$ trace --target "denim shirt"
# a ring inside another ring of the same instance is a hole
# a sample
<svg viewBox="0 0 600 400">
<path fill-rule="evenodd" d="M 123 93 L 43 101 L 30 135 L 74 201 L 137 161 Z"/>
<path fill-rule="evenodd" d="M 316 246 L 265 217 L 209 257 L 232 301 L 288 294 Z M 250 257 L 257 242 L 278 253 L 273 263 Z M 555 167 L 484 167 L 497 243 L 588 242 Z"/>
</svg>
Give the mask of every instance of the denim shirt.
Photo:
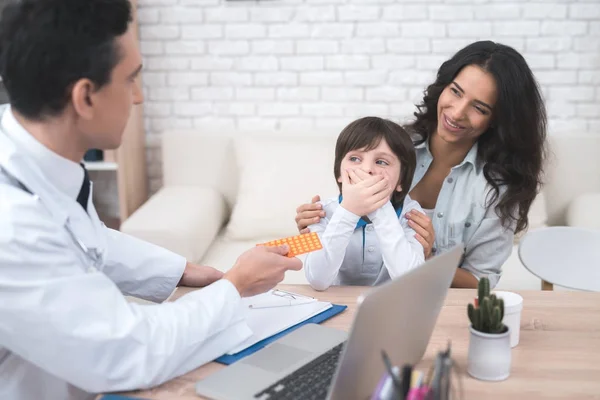
<svg viewBox="0 0 600 400">
<path fill-rule="evenodd" d="M 495 204 L 485 205 L 493 192 L 483 174 L 483 164 L 477 161 L 477 144 L 475 144 L 460 164 L 452 168 L 442 185 L 433 214 L 432 222 L 435 233 L 433 254 L 440 254 L 457 244 L 462 243 L 465 247 L 465 254 L 460 267 L 470 272 L 477 278 L 489 277 L 491 287 L 495 287 L 501 276 L 501 268 L 512 252 L 515 224 L 509 229 L 504 228 L 499 217 L 494 210 Z M 428 141 L 416 146 L 417 165 L 411 189 L 422 180 L 433 160 Z"/>
</svg>

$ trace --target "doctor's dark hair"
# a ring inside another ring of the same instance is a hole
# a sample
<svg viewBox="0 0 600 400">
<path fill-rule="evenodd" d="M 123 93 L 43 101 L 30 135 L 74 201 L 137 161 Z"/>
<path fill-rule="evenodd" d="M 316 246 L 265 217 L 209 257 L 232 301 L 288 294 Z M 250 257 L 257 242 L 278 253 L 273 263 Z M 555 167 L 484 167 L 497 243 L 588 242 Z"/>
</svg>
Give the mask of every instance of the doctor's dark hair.
<svg viewBox="0 0 600 400">
<path fill-rule="evenodd" d="M 497 87 L 498 98 L 492 113 L 492 119 L 489 127 L 478 139 L 478 162 L 483 163 L 483 173 L 492 190 L 488 205 L 496 204 L 495 209 L 505 229 L 516 225 L 516 233 L 528 227 L 528 214 L 530 207 L 542 184 L 542 171 L 546 153 L 545 145 L 547 120 L 544 102 L 535 78 L 523 56 L 511 47 L 489 41 L 480 41 L 468 45 L 442 64 L 437 73 L 436 81 L 425 89 L 423 100 L 415 114 L 416 120 L 406 128 L 426 139 L 434 133 L 438 125 L 437 105 L 442 92 L 455 78 L 464 67 L 472 65 L 480 67 L 494 77 Z"/>
<path fill-rule="evenodd" d="M 399 159 L 401 166 L 400 180 L 393 186 L 402 185 L 402 192 L 394 191 L 391 201 L 395 209 L 403 205 L 406 195 L 410 189 L 416 167 L 416 156 L 413 143 L 407 132 L 399 125 L 391 121 L 377 117 L 364 117 L 353 122 L 343 129 L 336 142 L 334 166 L 334 175 L 341 194 L 342 184 L 336 180 L 341 177 L 341 163 L 348 153 L 355 150 L 372 150 L 380 144 L 381 140 L 385 140 L 392 151 Z"/>
<path fill-rule="evenodd" d="M 112 71 L 121 59 L 120 51 L 115 39 L 125 33 L 132 19 L 132 12 L 129 0 L 20 0 L 9 3 L 2 11 L 0 19 L 0 73 L 13 108 L 27 118 L 37 120 L 60 114 L 70 101 L 70 91 L 75 83 L 82 78 L 90 79 L 98 89 L 110 82 Z"/>
</svg>

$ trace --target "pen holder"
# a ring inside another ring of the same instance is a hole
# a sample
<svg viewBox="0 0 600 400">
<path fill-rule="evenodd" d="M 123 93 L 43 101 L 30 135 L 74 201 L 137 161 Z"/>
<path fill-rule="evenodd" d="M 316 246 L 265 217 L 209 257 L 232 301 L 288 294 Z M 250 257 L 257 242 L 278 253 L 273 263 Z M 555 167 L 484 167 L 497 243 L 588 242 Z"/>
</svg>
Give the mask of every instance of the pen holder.
<svg viewBox="0 0 600 400">
<path fill-rule="evenodd" d="M 370 399 L 371 400 L 395 400 L 404 398 L 401 392 L 401 388 L 395 383 L 393 377 L 386 371 L 381 378 Z M 398 373 L 398 368 L 394 366 L 393 372 L 396 376 Z"/>
<path fill-rule="evenodd" d="M 382 353 L 386 371 L 383 375 L 369 400 L 454 400 L 458 398 L 456 389 L 453 385 L 452 375 L 456 376 L 454 381 L 458 383 L 458 394 L 462 394 L 462 390 L 459 373 L 455 373 L 458 367 L 451 357 L 450 343 L 447 350 L 438 353 L 434 363 L 427 374 L 425 374 L 409 365 L 405 365 L 401 370 L 397 367 L 392 367 L 390 361 L 384 351 Z"/>
</svg>

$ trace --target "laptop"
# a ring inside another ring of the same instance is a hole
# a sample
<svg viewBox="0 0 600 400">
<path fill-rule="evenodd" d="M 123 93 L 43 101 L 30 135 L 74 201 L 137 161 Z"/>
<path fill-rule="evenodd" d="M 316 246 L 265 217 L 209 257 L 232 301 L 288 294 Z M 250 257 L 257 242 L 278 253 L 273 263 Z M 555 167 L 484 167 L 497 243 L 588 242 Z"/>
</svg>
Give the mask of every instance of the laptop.
<svg viewBox="0 0 600 400">
<path fill-rule="evenodd" d="M 306 324 L 255 353 L 207 377 L 196 384 L 196 394 L 215 400 L 324 399 L 334 400 L 369 399 L 385 370 L 385 365 L 382 359 L 382 349 L 386 352 L 394 365 L 417 364 L 423 356 L 455 272 L 463 253 L 463 245 L 458 245 L 447 252 L 431 259 L 419 267 L 396 279 L 371 289 L 361 298 L 349 333 L 317 324 Z"/>
</svg>

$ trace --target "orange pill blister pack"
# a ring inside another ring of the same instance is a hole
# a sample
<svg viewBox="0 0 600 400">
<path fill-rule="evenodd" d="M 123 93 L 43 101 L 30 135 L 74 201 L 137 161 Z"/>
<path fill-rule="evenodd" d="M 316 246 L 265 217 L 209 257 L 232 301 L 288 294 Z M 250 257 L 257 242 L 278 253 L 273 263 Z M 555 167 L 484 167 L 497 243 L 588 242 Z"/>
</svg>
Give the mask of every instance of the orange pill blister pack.
<svg viewBox="0 0 600 400">
<path fill-rule="evenodd" d="M 322 245 L 316 232 L 310 232 L 312 233 L 303 234 L 271 241 L 266 243 L 259 244 L 256 246 L 277 246 L 287 244 L 289 247 L 288 257 L 294 257 L 303 254 L 322 249 Z"/>
</svg>

